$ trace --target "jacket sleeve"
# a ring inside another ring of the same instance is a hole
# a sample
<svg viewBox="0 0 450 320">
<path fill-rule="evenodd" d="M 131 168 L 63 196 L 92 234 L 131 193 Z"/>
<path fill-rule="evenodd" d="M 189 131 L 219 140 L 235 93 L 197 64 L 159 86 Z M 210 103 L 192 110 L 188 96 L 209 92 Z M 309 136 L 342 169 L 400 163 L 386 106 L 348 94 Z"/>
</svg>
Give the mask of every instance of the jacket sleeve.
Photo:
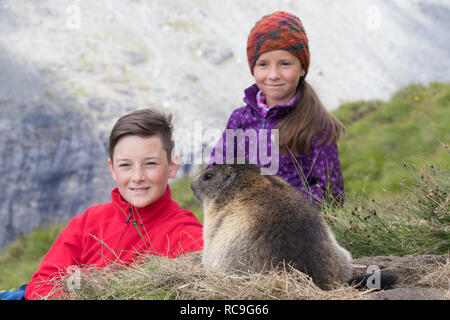
<svg viewBox="0 0 450 320">
<path fill-rule="evenodd" d="M 226 129 L 238 129 L 240 126 L 240 109 L 235 109 L 228 120 L 225 130 L 224 130 L 221 138 L 216 145 L 212 151 L 210 156 L 210 160 L 206 168 L 206 169 L 210 168 L 213 164 L 222 164 L 226 163 Z M 237 152 L 237 147 L 233 142 L 234 150 L 234 156 Z"/>
<path fill-rule="evenodd" d="M 306 157 L 306 161 L 309 165 L 304 170 L 309 186 L 310 191 L 314 197 L 313 201 L 317 203 L 317 199 L 326 200 L 331 196 L 339 202 L 344 201 L 344 184 L 339 160 L 338 149 L 336 143 L 331 143 L 329 146 L 326 142 L 321 144 L 313 143 L 310 152 Z"/>
<path fill-rule="evenodd" d="M 71 221 L 63 230 L 53 245 L 43 259 L 38 270 L 34 274 L 31 279 L 26 288 L 25 297 L 26 300 L 41 299 L 45 299 L 51 297 L 55 297 L 54 290 L 57 287 L 51 281 L 52 279 L 56 279 L 67 272 L 69 266 L 79 265 L 82 247 L 79 229 L 80 229 L 80 217 L 74 217 Z"/>
</svg>

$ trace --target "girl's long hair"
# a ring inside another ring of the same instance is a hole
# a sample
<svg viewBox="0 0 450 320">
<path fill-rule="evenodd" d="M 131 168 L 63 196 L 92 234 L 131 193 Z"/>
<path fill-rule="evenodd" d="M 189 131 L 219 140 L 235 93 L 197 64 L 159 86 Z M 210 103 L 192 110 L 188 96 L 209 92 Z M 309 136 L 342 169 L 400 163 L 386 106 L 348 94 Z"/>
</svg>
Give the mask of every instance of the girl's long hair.
<svg viewBox="0 0 450 320">
<path fill-rule="evenodd" d="M 342 134 L 346 132 L 343 124 L 325 108 L 313 88 L 301 77 L 297 90 L 301 90 L 301 97 L 294 109 L 289 115 L 278 124 L 281 151 L 288 155 L 290 150 L 295 156 L 299 156 L 299 152 L 307 154 L 310 150 L 312 141 L 316 138 L 321 137 L 319 144 L 325 143 L 329 144 L 337 142 Z"/>
</svg>

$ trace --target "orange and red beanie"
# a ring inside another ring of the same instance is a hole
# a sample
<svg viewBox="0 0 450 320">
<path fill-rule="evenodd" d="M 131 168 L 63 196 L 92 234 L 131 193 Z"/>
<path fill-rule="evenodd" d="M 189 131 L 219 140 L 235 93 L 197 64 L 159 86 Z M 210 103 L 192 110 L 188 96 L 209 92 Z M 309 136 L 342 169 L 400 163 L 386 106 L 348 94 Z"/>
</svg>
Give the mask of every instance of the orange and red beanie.
<svg viewBox="0 0 450 320">
<path fill-rule="evenodd" d="M 294 15 L 283 11 L 279 11 L 265 16 L 255 24 L 250 33 L 247 44 L 247 55 L 250 68 L 252 75 L 255 64 L 258 59 L 263 53 L 275 50 L 286 50 L 297 57 L 300 61 L 305 72 L 308 72 L 310 61 L 310 57 L 308 45 L 308 39 L 300 19 Z"/>
</svg>

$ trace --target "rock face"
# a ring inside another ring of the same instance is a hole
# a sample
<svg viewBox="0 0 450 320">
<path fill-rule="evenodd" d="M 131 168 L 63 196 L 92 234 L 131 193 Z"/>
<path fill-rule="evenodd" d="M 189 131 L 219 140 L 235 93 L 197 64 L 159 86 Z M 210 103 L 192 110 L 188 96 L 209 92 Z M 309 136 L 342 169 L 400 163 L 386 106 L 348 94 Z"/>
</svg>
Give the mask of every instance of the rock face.
<svg viewBox="0 0 450 320">
<path fill-rule="evenodd" d="M 96 203 L 108 201 L 108 191 L 113 185 L 106 164 L 106 141 L 99 133 L 91 119 L 85 114 L 79 112 L 79 101 L 62 91 L 52 94 L 51 87 L 54 77 L 48 70 L 41 70 L 12 55 L 2 43 L 0 43 L 0 106 L 2 114 L 0 121 L 0 178 L 3 188 L 0 198 L 0 249 L 19 235 L 28 232 L 41 224 L 56 222 L 66 222 L 75 215 L 83 212 L 87 207 Z"/>
<path fill-rule="evenodd" d="M 400 87 L 412 82 L 449 81 L 449 55 L 449 29 L 450 5 L 444 0 L 404 2 L 400 1 L 371 1 L 370 5 L 354 0 L 339 4 L 331 0 L 316 2 L 262 0 L 257 2 L 232 0 L 218 4 L 214 1 L 150 1 L 128 0 L 80 1 L 63 0 L 53 1 L 2 0 L 0 4 L 0 175 L 3 189 L 0 196 L 0 251 L 9 242 L 44 222 L 65 221 L 96 203 L 107 201 L 113 184 L 106 166 L 106 145 L 111 127 L 118 117 L 132 110 L 149 107 L 163 109 L 174 114 L 174 129 L 188 130 L 180 134 L 185 140 L 177 145 L 188 154 L 201 151 L 204 145 L 216 142 L 232 110 L 242 105 L 243 89 L 254 83 L 247 66 L 246 41 L 251 27 L 262 15 L 279 10 L 291 11 L 301 17 L 308 32 L 312 61 L 308 78 L 330 110 L 341 102 L 362 99 L 387 98 Z M 198 165 L 208 162 L 208 158 L 200 158 Z M 183 157 L 188 166 L 190 157 Z"/>
<path fill-rule="evenodd" d="M 65 222 L 76 214 L 82 213 L 89 204 L 94 204 L 98 201 L 104 202 L 108 199 L 105 191 L 112 186 L 106 166 L 105 146 L 96 136 L 96 132 L 91 129 L 80 115 L 69 110 L 65 110 L 58 106 L 46 104 L 41 104 L 34 106 L 29 106 L 20 105 L 16 107 L 22 116 L 7 131 L 0 139 L 0 151 L 2 155 L 0 161 L 1 173 L 1 181 L 9 187 L 4 190 L 0 204 L 0 232 L 2 236 L 0 240 L 0 245 L 4 245 L 19 234 L 28 232 L 31 228 L 47 222 Z"/>
<path fill-rule="evenodd" d="M 21 66 L 10 63 L 0 51 L 0 69 L 8 72 L 0 74 L 0 87 L 5 101 L 1 102 L 2 116 L 0 122 L 0 178 L 4 187 L 0 198 L 0 248 L 20 235 L 43 223 L 65 222 L 76 214 L 80 214 L 90 205 L 100 202 L 105 202 L 108 198 L 107 190 L 113 186 L 106 164 L 106 147 L 90 120 L 73 108 L 74 101 L 55 100 L 45 96 L 41 90 L 44 86 L 40 79 Z M 14 76 L 6 79 L 6 74 Z"/>
</svg>

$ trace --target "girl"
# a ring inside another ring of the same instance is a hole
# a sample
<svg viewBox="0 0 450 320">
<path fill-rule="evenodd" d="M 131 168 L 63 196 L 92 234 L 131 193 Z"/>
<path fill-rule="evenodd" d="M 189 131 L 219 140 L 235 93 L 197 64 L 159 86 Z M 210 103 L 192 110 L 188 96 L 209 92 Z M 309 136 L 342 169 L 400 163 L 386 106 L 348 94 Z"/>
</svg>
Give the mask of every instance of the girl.
<svg viewBox="0 0 450 320">
<path fill-rule="evenodd" d="M 212 152 L 209 167 L 214 164 L 226 162 L 226 131 L 240 129 L 244 132 L 257 131 L 256 138 L 259 147 L 260 129 L 269 130 L 268 151 L 271 144 L 270 129 L 278 129 L 280 150 L 279 159 L 272 159 L 279 162 L 277 175 L 284 179 L 316 203 L 332 198 L 341 202 L 344 198 L 344 187 L 336 143 L 345 129 L 341 122 L 326 110 L 313 89 L 305 80 L 310 62 L 307 36 L 299 18 L 287 12 L 276 12 L 264 17 L 256 23 L 249 35 L 247 45 L 247 55 L 251 73 L 256 82 L 244 91 L 246 105 L 232 112 L 221 140 Z M 249 156 L 250 145 L 245 150 L 245 159 L 255 159 Z M 247 134 L 243 143 L 245 148 L 251 135 Z M 257 164 L 263 166 L 267 165 L 258 157 Z M 217 147 L 222 147 L 222 156 L 216 151 Z M 234 147 L 236 156 L 236 142 L 230 141 Z M 255 143 L 254 138 L 250 144 Z"/>
</svg>

